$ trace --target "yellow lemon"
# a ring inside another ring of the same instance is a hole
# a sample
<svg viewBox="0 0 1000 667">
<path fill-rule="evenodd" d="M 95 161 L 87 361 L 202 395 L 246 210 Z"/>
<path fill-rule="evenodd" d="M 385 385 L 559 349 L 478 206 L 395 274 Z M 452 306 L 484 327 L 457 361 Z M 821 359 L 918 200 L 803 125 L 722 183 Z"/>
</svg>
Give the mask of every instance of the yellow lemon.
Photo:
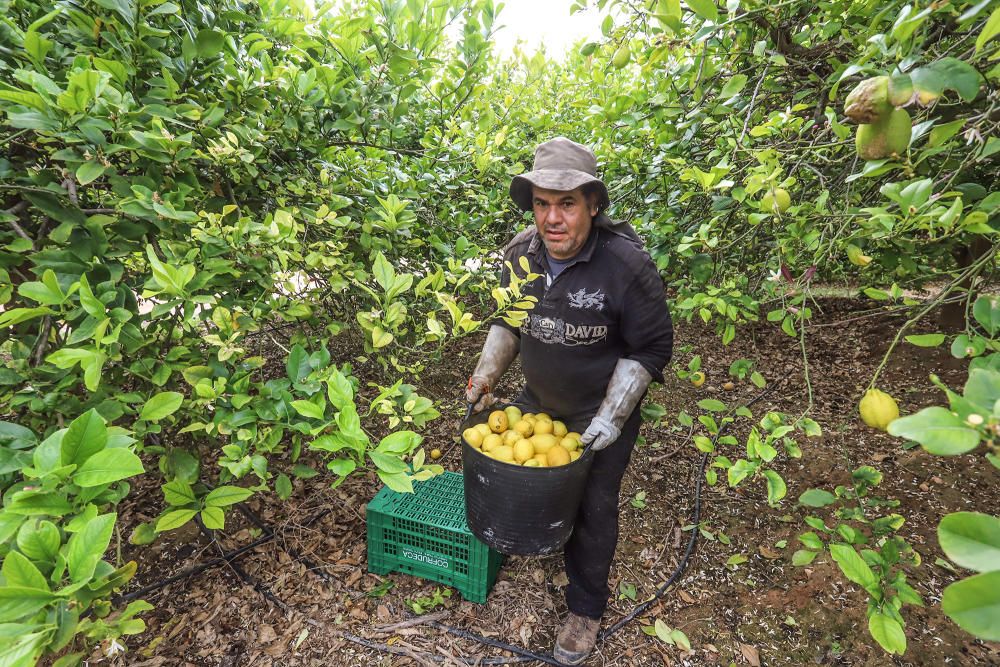
<svg viewBox="0 0 1000 667">
<path fill-rule="evenodd" d="M 552 467 L 565 465 L 571 462 L 571 456 L 569 451 L 557 444 L 550 448 L 546 454 L 548 465 Z"/>
<path fill-rule="evenodd" d="M 514 456 L 513 449 L 508 446 L 500 446 L 491 452 L 497 460 L 508 462 L 514 462 Z"/>
<path fill-rule="evenodd" d="M 483 436 L 477 429 L 469 427 L 463 433 L 463 437 L 469 444 L 469 445 L 477 448 L 481 446 L 483 441 Z"/>
<path fill-rule="evenodd" d="M 579 440 L 575 438 L 568 437 L 564 437 L 559 443 L 562 447 L 571 452 L 571 453 L 579 448 L 580 444 Z"/>
<path fill-rule="evenodd" d="M 530 441 L 522 438 L 517 441 L 513 446 L 513 453 L 514 459 L 520 463 L 523 463 L 534 456 L 535 452 L 534 447 Z"/>
<path fill-rule="evenodd" d="M 491 452 L 503 445 L 503 441 L 500 435 L 492 433 L 484 438 L 482 445 L 482 451 Z"/>
<path fill-rule="evenodd" d="M 704 373 L 698 371 L 693 373 L 688 377 L 692 385 L 699 387 L 704 384 L 706 378 Z"/>
<path fill-rule="evenodd" d="M 536 415 L 532 413 L 526 413 L 522 415 L 522 419 L 528 421 L 528 422 L 533 424 L 536 418 Z"/>
<path fill-rule="evenodd" d="M 576 432 L 568 432 L 565 437 L 569 438 L 573 438 L 577 440 L 578 442 L 581 440 L 582 436 L 580 433 Z"/>
<path fill-rule="evenodd" d="M 542 467 L 541 463 L 535 458 L 531 458 L 523 462 L 523 466 L 528 467 Z"/>
<path fill-rule="evenodd" d="M 544 454 L 548 452 L 551 448 L 557 444 L 558 440 L 556 437 L 550 434 L 536 434 L 529 438 L 536 452 Z"/>
<path fill-rule="evenodd" d="M 535 415 L 537 419 L 541 419 L 546 420 L 551 422 L 552 420 L 551 416 L 546 413 L 542 412 L 540 412 Z"/>
<path fill-rule="evenodd" d="M 488 421 L 488 425 L 491 431 L 495 433 L 502 433 L 507 430 L 508 424 L 507 415 L 502 411 L 498 410 L 492 412 L 489 416 Z"/>
<path fill-rule="evenodd" d="M 563 422 L 557 420 L 552 422 L 552 431 L 553 435 L 561 438 L 567 434 L 568 430 L 566 426 Z"/>
<path fill-rule="evenodd" d="M 571 461 L 576 461 L 581 456 L 582 452 L 579 450 L 573 450 L 575 451 L 570 451 L 570 455 Z"/>
<path fill-rule="evenodd" d="M 507 418 L 508 425 L 512 425 L 518 422 L 522 417 L 521 411 L 518 407 L 514 406 L 508 406 L 503 410 Z"/>
<path fill-rule="evenodd" d="M 862 420 L 870 427 L 885 430 L 890 423 L 900 416 L 897 403 L 889 394 L 873 388 L 868 390 L 860 401 L 859 409 Z"/>
<path fill-rule="evenodd" d="M 483 423 L 484 424 L 477 424 L 474 428 L 481 433 L 484 438 L 492 433 L 492 432 L 487 424 Z"/>
<path fill-rule="evenodd" d="M 539 467 L 547 467 L 547 458 L 545 454 L 540 453 L 536 452 L 535 456 L 528 460 L 532 460 L 537 463 Z"/>
<path fill-rule="evenodd" d="M 431 459 L 434 460 L 440 459 L 442 455 L 442 453 L 440 449 L 435 448 L 431 450 L 430 455 Z"/>
<path fill-rule="evenodd" d="M 534 424 L 534 434 L 549 434 L 553 433 L 553 422 L 549 420 L 544 420 L 538 417 Z"/>
<path fill-rule="evenodd" d="M 523 418 L 512 426 L 514 430 L 523 437 L 530 437 L 533 433 L 533 427 L 532 423 Z"/>
</svg>

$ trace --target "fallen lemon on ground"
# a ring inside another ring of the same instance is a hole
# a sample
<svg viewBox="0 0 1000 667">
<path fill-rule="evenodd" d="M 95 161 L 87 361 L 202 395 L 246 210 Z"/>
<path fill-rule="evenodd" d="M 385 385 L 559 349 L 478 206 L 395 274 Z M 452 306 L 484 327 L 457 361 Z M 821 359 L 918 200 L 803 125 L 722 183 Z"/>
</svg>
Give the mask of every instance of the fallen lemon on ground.
<svg viewBox="0 0 1000 667">
<path fill-rule="evenodd" d="M 441 458 L 442 454 L 441 450 L 436 448 L 431 450 L 430 455 L 431 459 L 434 460 Z"/>
<path fill-rule="evenodd" d="M 868 426 L 885 431 L 889 424 L 900 416 L 897 402 L 889 394 L 874 388 L 868 389 L 859 404 L 859 411 L 862 419 Z"/>
<path fill-rule="evenodd" d="M 703 385 L 706 379 L 705 374 L 699 371 L 691 374 L 689 377 L 690 382 L 696 387 Z"/>
</svg>

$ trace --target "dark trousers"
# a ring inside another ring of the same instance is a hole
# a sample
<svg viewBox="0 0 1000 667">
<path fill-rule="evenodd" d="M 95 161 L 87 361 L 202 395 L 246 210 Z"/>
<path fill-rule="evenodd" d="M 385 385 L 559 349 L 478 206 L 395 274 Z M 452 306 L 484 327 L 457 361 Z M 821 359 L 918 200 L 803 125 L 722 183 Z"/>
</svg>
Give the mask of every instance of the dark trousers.
<svg viewBox="0 0 1000 667">
<path fill-rule="evenodd" d="M 619 495 L 622 478 L 630 460 L 641 422 L 640 410 L 636 408 L 623 426 L 620 437 L 603 450 L 596 452 L 571 536 L 564 548 L 565 566 L 569 582 L 566 592 L 567 606 L 572 613 L 599 620 L 606 609 L 610 593 L 608 582 L 610 568 L 618 541 Z"/>
</svg>

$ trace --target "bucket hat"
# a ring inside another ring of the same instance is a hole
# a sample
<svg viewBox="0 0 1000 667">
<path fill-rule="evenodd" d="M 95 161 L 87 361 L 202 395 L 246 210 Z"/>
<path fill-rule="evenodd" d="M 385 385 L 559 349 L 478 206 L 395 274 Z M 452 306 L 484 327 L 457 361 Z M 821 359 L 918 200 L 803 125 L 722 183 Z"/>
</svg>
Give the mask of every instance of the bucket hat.
<svg viewBox="0 0 1000 667">
<path fill-rule="evenodd" d="M 536 149 L 532 171 L 515 176 L 510 184 L 510 194 L 514 202 L 524 211 L 532 210 L 532 184 L 548 190 L 569 191 L 591 183 L 597 185 L 598 195 L 598 207 L 600 211 L 606 210 L 610 203 L 607 187 L 597 176 L 597 162 L 595 154 L 587 147 L 564 137 L 557 137 L 539 145 Z"/>
</svg>

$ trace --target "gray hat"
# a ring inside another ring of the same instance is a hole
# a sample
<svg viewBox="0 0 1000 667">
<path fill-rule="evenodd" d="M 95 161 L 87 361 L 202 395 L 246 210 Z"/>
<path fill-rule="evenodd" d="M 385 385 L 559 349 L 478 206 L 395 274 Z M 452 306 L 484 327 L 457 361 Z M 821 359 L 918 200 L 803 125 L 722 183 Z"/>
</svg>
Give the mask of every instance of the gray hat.
<svg viewBox="0 0 1000 667">
<path fill-rule="evenodd" d="M 597 163 L 595 155 L 588 147 L 563 137 L 558 137 L 541 144 L 536 148 L 532 171 L 514 177 L 510 186 L 510 194 L 515 203 L 524 211 L 532 210 L 532 184 L 548 190 L 569 191 L 591 183 L 595 184 L 598 194 L 598 208 L 602 211 L 608 207 L 610 203 L 607 187 L 597 176 Z"/>
</svg>

